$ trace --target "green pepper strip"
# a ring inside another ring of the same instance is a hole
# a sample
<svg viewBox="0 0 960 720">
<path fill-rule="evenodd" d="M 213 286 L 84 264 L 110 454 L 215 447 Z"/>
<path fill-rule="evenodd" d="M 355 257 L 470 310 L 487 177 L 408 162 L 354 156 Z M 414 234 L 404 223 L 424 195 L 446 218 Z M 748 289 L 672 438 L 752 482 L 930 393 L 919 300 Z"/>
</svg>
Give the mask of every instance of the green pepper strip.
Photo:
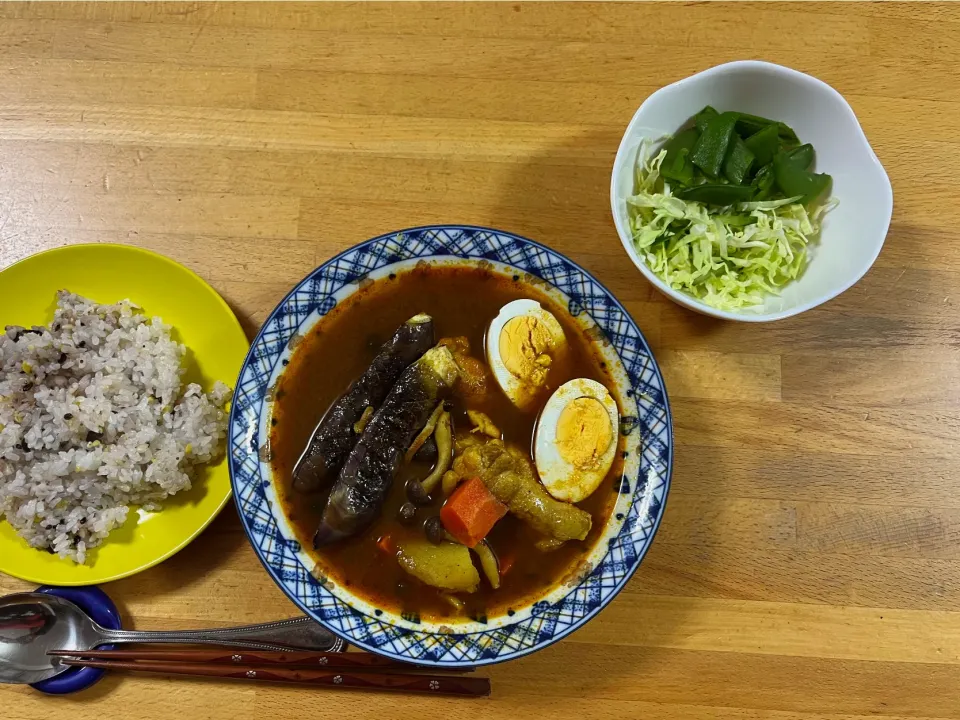
<svg viewBox="0 0 960 720">
<path fill-rule="evenodd" d="M 814 149 L 812 145 L 808 143 L 792 149 L 786 152 L 786 155 L 792 164 L 804 170 L 809 170 L 814 160 Z"/>
<path fill-rule="evenodd" d="M 743 184 L 754 162 L 755 155 L 738 136 L 734 135 L 729 151 L 724 162 L 723 171 L 725 177 L 733 183 L 738 185 Z"/>
<path fill-rule="evenodd" d="M 676 193 L 676 197 L 681 199 L 701 202 L 708 205 L 727 206 L 746 201 L 750 199 L 754 191 L 750 186 L 709 183 L 684 189 Z"/>
<path fill-rule="evenodd" d="M 773 160 L 773 170 L 776 182 L 780 189 L 786 197 L 800 196 L 802 204 L 806 204 L 818 198 L 830 186 L 831 179 L 829 175 L 812 173 L 796 165 L 785 153 L 781 152 Z"/>
<path fill-rule="evenodd" d="M 680 132 L 664 145 L 666 155 L 660 169 L 660 174 L 666 179 L 684 185 L 690 185 L 693 181 L 695 169 L 689 156 L 700 135 L 696 129 L 691 128 Z"/>
<path fill-rule="evenodd" d="M 770 199 L 774 188 L 775 180 L 772 163 L 768 163 L 758 170 L 752 182 L 752 186 L 754 190 L 753 200 L 758 201 Z"/>
<path fill-rule="evenodd" d="M 698 132 L 703 133 L 710 121 L 717 117 L 719 114 L 712 106 L 705 106 L 695 117 L 695 124 Z"/>
<path fill-rule="evenodd" d="M 771 124 L 765 127 L 756 133 L 750 136 L 744 141 L 746 146 L 754 153 L 757 165 L 762 167 L 770 163 L 780 148 L 780 141 L 778 129 L 776 125 Z"/>
<path fill-rule="evenodd" d="M 710 176 L 715 177 L 719 176 L 732 139 L 734 135 L 734 128 L 738 115 L 732 112 L 725 112 L 710 121 L 694 147 L 691 157 L 692 162 Z"/>
<path fill-rule="evenodd" d="M 747 137 L 756 133 L 763 129 L 763 128 L 772 124 L 777 126 L 780 137 L 784 140 L 790 143 L 798 143 L 799 139 L 794 130 L 784 123 L 749 114 L 740 113 L 737 123 L 737 132 L 743 137 Z"/>
</svg>

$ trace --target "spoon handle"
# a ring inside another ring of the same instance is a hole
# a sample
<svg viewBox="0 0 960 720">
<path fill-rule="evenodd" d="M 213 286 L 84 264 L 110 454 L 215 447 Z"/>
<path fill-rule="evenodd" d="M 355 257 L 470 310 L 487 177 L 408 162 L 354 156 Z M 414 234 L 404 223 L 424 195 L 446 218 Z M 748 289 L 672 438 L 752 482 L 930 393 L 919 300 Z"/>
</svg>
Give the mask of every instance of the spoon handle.
<svg viewBox="0 0 960 720">
<path fill-rule="evenodd" d="M 219 629 L 184 631 L 140 631 L 101 629 L 101 644 L 140 643 L 163 643 L 208 644 L 263 650 L 281 650 L 294 649 L 314 651 L 342 651 L 344 644 L 342 640 L 310 618 L 304 617 L 262 624 Z"/>
</svg>

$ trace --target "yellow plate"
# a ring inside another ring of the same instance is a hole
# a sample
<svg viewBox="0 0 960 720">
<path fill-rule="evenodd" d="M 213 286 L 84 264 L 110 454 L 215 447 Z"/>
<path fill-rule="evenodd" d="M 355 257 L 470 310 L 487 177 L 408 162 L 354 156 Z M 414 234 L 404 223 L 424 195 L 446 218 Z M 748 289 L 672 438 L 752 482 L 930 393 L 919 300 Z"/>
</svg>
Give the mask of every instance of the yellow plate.
<svg viewBox="0 0 960 720">
<path fill-rule="evenodd" d="M 199 382 L 207 391 L 217 379 L 233 387 L 249 345 L 236 317 L 223 299 L 196 274 L 162 255 L 131 246 L 101 244 L 68 246 L 34 255 L 0 272 L 0 326 L 46 324 L 52 322 L 56 290 L 65 288 L 104 304 L 130 298 L 151 316 L 158 316 L 174 327 L 174 337 L 188 347 L 186 382 Z M 216 517 L 232 495 L 226 458 L 199 473 L 191 490 L 170 498 L 162 511 L 152 514 L 132 509 L 127 522 L 115 530 L 98 548 L 88 554 L 88 565 L 80 565 L 28 546 L 5 521 L 0 521 L 0 572 L 41 584 L 82 585 L 101 583 L 126 577 L 154 566 L 184 548 Z"/>
</svg>

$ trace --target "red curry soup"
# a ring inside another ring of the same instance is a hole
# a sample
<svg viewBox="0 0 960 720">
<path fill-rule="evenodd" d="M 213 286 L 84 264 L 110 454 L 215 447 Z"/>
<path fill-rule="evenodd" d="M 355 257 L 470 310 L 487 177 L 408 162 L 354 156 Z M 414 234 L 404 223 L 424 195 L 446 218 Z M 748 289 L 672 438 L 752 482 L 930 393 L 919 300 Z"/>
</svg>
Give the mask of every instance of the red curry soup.
<svg viewBox="0 0 960 720">
<path fill-rule="evenodd" d="M 302 544 L 329 579 L 382 610 L 429 621 L 486 620 L 527 606 L 577 575 L 604 529 L 616 501 L 623 448 L 612 378 L 594 342 L 565 308 L 519 276 L 507 276 L 472 265 L 425 265 L 375 280 L 339 304 L 303 338 L 278 382 L 271 422 L 272 470 L 284 509 Z"/>
</svg>

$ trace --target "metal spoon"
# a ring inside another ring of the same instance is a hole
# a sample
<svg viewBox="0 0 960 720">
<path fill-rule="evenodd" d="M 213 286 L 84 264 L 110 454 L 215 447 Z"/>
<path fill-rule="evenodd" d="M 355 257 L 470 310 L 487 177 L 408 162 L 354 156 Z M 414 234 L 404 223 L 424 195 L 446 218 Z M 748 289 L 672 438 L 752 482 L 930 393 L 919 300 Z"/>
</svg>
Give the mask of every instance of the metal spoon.
<svg viewBox="0 0 960 720">
<path fill-rule="evenodd" d="M 106 629 L 95 622 L 75 604 L 57 596 L 41 593 L 19 593 L 0 598 L 0 683 L 31 684 L 53 677 L 70 669 L 57 658 L 46 655 L 50 650 L 69 650 L 86 651 L 107 643 L 199 643 L 264 650 L 284 650 L 341 651 L 344 642 L 309 617 L 298 618 L 263 624 L 210 630 L 153 632 Z"/>
</svg>

